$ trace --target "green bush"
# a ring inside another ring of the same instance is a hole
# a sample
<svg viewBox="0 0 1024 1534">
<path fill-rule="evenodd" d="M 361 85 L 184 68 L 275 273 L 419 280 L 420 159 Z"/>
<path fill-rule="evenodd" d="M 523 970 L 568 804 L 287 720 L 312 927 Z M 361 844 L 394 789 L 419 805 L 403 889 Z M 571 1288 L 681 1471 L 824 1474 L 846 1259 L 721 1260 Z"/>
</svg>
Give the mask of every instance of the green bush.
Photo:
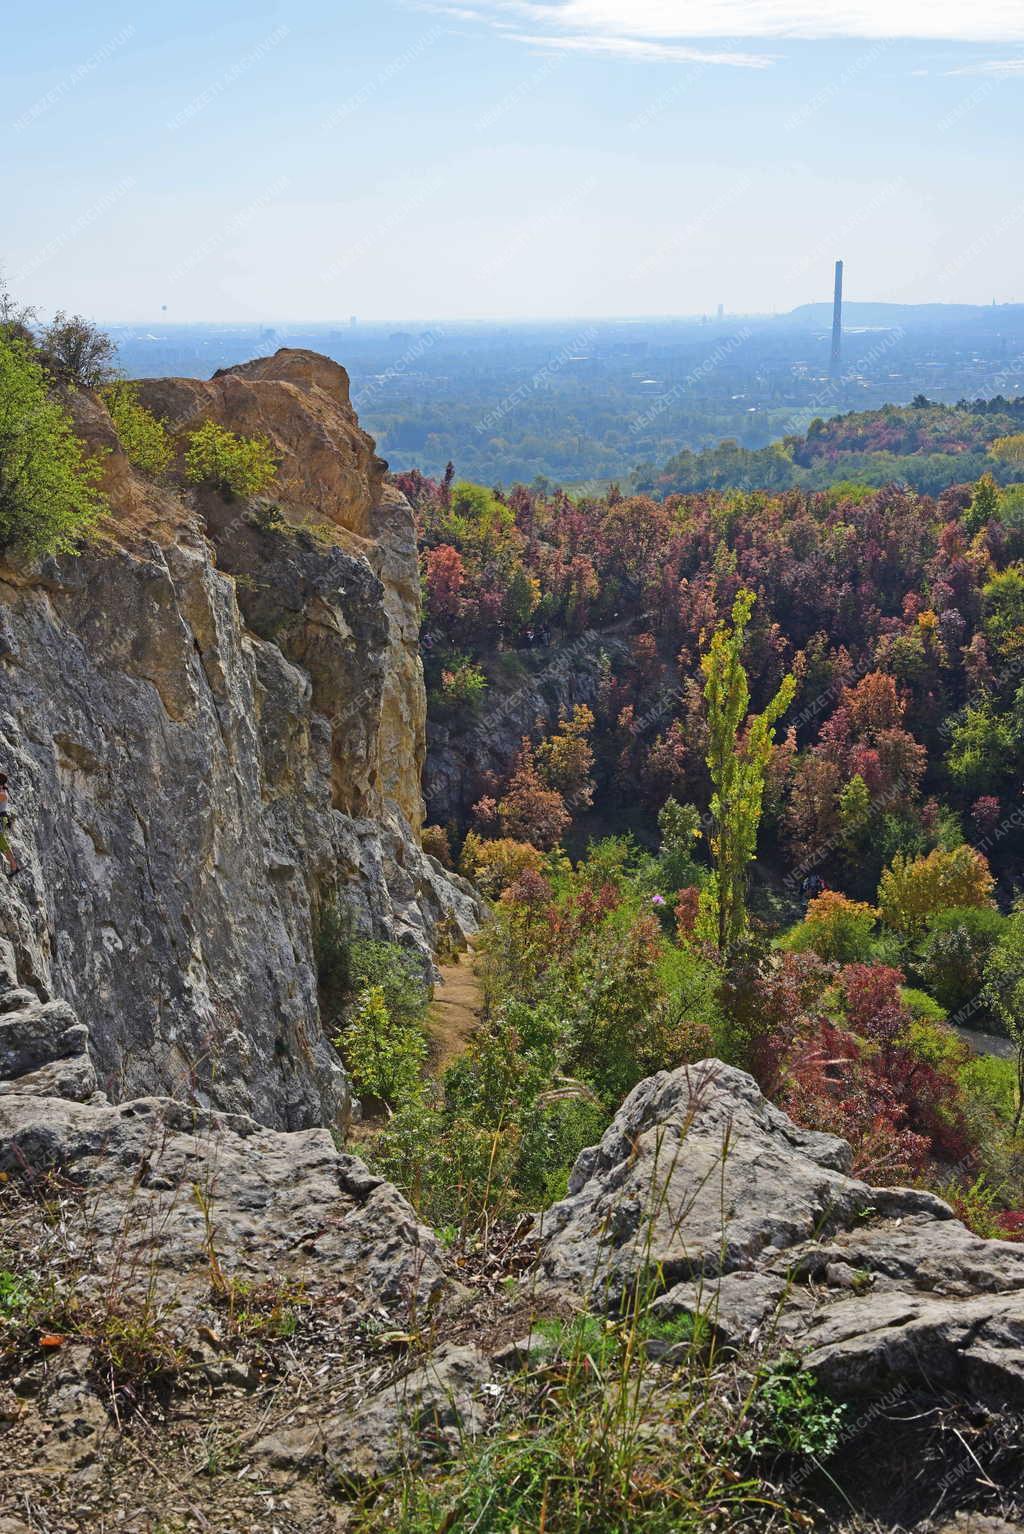
<svg viewBox="0 0 1024 1534">
<path fill-rule="evenodd" d="M 912 1019 L 901 1042 L 908 1048 L 915 1057 L 948 1077 L 954 1077 L 969 1056 L 969 1046 L 944 1021 L 923 1016 L 917 1016 Z M 915 993 L 904 991 L 902 995 L 904 1000 Z"/>
<path fill-rule="evenodd" d="M 875 944 L 875 929 L 878 913 L 874 908 L 862 902 L 853 901 L 835 891 L 827 891 L 810 902 L 806 918 L 789 931 L 779 945 L 793 952 L 814 952 L 825 961 L 843 964 L 871 961 Z"/>
<path fill-rule="evenodd" d="M 173 456 L 173 449 L 170 437 L 163 423 L 139 402 L 137 385 L 128 381 L 118 381 L 101 391 L 121 444 L 130 461 L 148 475 L 159 476 L 167 469 Z"/>
<path fill-rule="evenodd" d="M 661 893 L 674 895 L 681 890 L 706 885 L 709 875 L 708 869 L 697 862 L 693 855 L 699 843 L 701 821 L 699 811 L 691 804 L 681 804 L 670 797 L 659 812 L 658 822 L 661 833 L 661 848 L 657 859 L 652 861 L 657 877 L 657 888 Z"/>
<path fill-rule="evenodd" d="M 440 703 L 450 709 L 463 707 L 476 708 L 488 686 L 486 674 L 465 656 L 458 655 L 450 658 L 440 674 Z"/>
<path fill-rule="evenodd" d="M 947 1011 L 935 998 L 924 991 L 913 987 L 903 986 L 900 992 L 901 1001 L 915 1019 L 930 1024 L 945 1024 L 947 1020 Z"/>
<path fill-rule="evenodd" d="M 982 990 L 985 964 L 991 950 L 1005 930 L 1006 918 L 994 908 L 949 908 L 936 914 L 929 921 L 927 934 L 919 946 L 915 969 L 923 985 L 948 1012 L 952 1013 L 975 1002 Z"/>
<path fill-rule="evenodd" d="M 392 1109 L 416 1095 L 427 1053 L 427 1041 L 418 1024 L 393 1016 L 388 1007 L 384 989 L 381 985 L 370 985 L 360 993 L 343 1030 L 335 1040 L 358 1092 L 371 1094 Z"/>
<path fill-rule="evenodd" d="M 430 999 L 422 959 L 414 952 L 397 944 L 367 939 L 350 940 L 348 951 L 348 983 L 351 992 L 356 995 L 373 986 L 381 987 L 389 1014 L 400 1021 L 410 1023 L 420 1021 Z"/>
<path fill-rule="evenodd" d="M 73 551 L 106 507 L 106 500 L 96 487 L 102 472 L 101 459 L 89 456 L 74 432 L 70 416 L 49 394 L 46 374 L 26 342 L 0 332 L 0 548 L 10 547 L 35 556 Z"/>
<path fill-rule="evenodd" d="M 1017 1082 L 1016 1065 L 1014 1060 L 991 1055 L 977 1055 L 970 1058 L 958 1071 L 958 1081 L 962 1094 L 970 1106 L 983 1109 L 993 1117 L 1008 1125 L 1012 1124 L 1016 1108 L 1016 1090 Z"/>
<path fill-rule="evenodd" d="M 248 498 L 259 494 L 268 488 L 276 478 L 277 466 L 269 441 L 261 437 L 246 438 L 230 431 L 215 422 L 207 421 L 191 434 L 185 457 L 186 478 L 193 484 L 208 484 L 227 498 Z"/>
<path fill-rule="evenodd" d="M 358 1091 L 381 1099 L 390 1110 L 412 1101 L 421 1091 L 421 1074 L 428 1052 L 422 1024 L 430 995 L 418 956 L 396 944 L 366 939 L 352 939 L 347 912 L 329 902 L 321 913 L 316 940 L 321 1007 L 339 1029 L 335 1041 Z"/>
</svg>

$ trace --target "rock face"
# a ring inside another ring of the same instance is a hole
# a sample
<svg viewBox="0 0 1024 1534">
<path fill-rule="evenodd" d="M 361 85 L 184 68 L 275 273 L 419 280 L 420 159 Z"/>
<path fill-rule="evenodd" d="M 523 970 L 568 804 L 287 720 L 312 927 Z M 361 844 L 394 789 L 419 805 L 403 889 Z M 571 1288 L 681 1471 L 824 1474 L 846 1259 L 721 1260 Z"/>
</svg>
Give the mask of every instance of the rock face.
<svg viewBox="0 0 1024 1534">
<path fill-rule="evenodd" d="M 662 1317 L 701 1312 L 725 1345 L 738 1348 L 752 1340 L 798 1350 L 826 1388 L 839 1399 L 877 1396 L 891 1390 L 945 1392 L 1000 1407 L 1024 1405 L 1024 1246 L 971 1235 L 940 1199 L 917 1189 L 875 1189 L 849 1176 L 850 1148 L 831 1136 L 802 1130 L 764 1099 L 752 1078 L 715 1060 L 647 1079 L 632 1091 L 599 1145 L 582 1153 L 570 1179 L 568 1196 L 540 1221 L 540 1266 L 546 1286 L 586 1296 L 595 1308 L 612 1308 L 637 1284 Z"/>
<path fill-rule="evenodd" d="M 480 794 L 480 780 L 485 773 L 504 779 L 511 771 L 524 736 L 537 733 L 538 726 L 547 734 L 579 704 L 595 706 L 603 675 L 603 657 L 626 653 L 627 644 L 620 634 L 589 632 L 556 649 L 540 649 L 519 657 L 526 668 L 522 676 L 490 687 L 482 712 L 464 728 L 431 721 L 424 784 L 429 819 L 435 824 L 463 823 Z"/>
<path fill-rule="evenodd" d="M 362 931 L 409 943 L 428 956 L 440 927 L 469 932 L 478 909 L 471 888 L 445 874 L 419 847 L 425 704 L 417 647 L 418 596 L 413 514 L 404 499 L 382 485 L 384 467 L 354 419 L 343 369 L 308 352 L 283 352 L 211 379 L 147 381 L 142 396 L 169 421 L 179 443 L 204 418 L 269 437 L 281 463 L 272 511 L 151 482 L 127 463 L 102 404 L 85 394 L 72 399 L 78 429 L 92 447 L 106 451 L 105 486 L 112 509 L 102 540 L 82 555 L 28 568 L 0 564 L 0 765 L 11 780 L 14 844 L 25 871 L 14 883 L 0 877 L 0 974 L 34 1006 L 61 997 L 88 1031 L 98 1084 L 113 1100 L 161 1093 L 292 1129 L 339 1120 L 348 1111 L 348 1085 L 319 1016 L 313 943 L 318 914 L 327 900 L 341 899 Z"/>
</svg>

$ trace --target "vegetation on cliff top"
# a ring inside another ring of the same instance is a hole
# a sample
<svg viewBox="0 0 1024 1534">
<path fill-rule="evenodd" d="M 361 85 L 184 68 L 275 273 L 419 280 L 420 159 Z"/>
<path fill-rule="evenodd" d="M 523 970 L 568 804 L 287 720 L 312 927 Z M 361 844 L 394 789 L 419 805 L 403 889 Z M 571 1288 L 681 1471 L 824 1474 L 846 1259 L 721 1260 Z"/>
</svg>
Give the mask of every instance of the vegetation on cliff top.
<svg viewBox="0 0 1024 1534">
<path fill-rule="evenodd" d="M 75 433 L 68 410 L 51 394 L 49 378 L 28 342 L 0 328 L 0 548 L 13 547 L 31 555 L 71 551 L 88 532 L 107 503 L 97 487 L 102 473 L 102 459 L 88 453 Z"/>
<path fill-rule="evenodd" d="M 37 327 L 33 310 L 17 306 L 0 280 L 0 546 L 35 555 L 74 553 L 108 503 L 98 487 L 103 475 L 103 453 L 89 453 L 76 432 L 67 391 L 92 390 L 106 408 L 118 440 L 129 461 L 144 474 L 159 480 L 172 468 L 176 447 L 167 426 L 141 403 L 136 384 L 115 376 L 112 362 L 116 349 L 107 335 L 82 317 L 58 313 L 48 326 Z M 227 499 L 254 498 L 274 483 L 278 465 L 266 438 L 238 434 L 213 421 L 203 421 L 184 434 L 184 483 L 209 486 Z"/>
</svg>

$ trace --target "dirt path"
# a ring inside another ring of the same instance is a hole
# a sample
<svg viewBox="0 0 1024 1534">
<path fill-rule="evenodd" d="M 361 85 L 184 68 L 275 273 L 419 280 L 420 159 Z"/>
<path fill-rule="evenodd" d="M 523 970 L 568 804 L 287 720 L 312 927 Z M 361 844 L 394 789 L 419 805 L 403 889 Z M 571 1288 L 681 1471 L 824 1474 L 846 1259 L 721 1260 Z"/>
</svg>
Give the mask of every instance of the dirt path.
<svg viewBox="0 0 1024 1534">
<path fill-rule="evenodd" d="M 483 994 L 480 982 L 475 972 L 475 954 L 470 947 L 458 956 L 458 961 L 440 968 L 441 981 L 436 987 L 427 1018 L 427 1031 L 431 1040 L 430 1067 L 431 1074 L 439 1075 L 464 1051 L 481 1018 L 483 1007 Z"/>
<path fill-rule="evenodd" d="M 1007 1037 L 978 1031 L 964 1027 L 956 1027 L 956 1033 L 970 1045 L 976 1053 L 983 1055 L 991 1055 L 1012 1060 L 1016 1055 L 1016 1049 L 1012 1040 Z"/>
</svg>

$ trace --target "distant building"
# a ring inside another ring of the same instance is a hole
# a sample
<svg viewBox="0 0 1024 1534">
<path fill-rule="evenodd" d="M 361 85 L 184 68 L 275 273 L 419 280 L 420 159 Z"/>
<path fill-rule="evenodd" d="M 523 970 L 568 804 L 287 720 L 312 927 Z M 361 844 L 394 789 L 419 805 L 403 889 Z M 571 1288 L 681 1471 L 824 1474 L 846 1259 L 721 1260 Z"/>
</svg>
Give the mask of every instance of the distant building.
<svg viewBox="0 0 1024 1534">
<path fill-rule="evenodd" d="M 719 321 L 723 321 L 725 313 L 724 304 L 719 303 L 717 311 L 717 317 Z"/>
<path fill-rule="evenodd" d="M 835 266 L 834 302 L 830 370 L 830 377 L 837 379 L 841 372 L 843 280 L 844 264 L 842 260 L 837 260 Z"/>
<path fill-rule="evenodd" d="M 349 324 L 350 328 L 355 328 L 357 325 L 357 317 L 354 315 L 350 316 Z"/>
</svg>

